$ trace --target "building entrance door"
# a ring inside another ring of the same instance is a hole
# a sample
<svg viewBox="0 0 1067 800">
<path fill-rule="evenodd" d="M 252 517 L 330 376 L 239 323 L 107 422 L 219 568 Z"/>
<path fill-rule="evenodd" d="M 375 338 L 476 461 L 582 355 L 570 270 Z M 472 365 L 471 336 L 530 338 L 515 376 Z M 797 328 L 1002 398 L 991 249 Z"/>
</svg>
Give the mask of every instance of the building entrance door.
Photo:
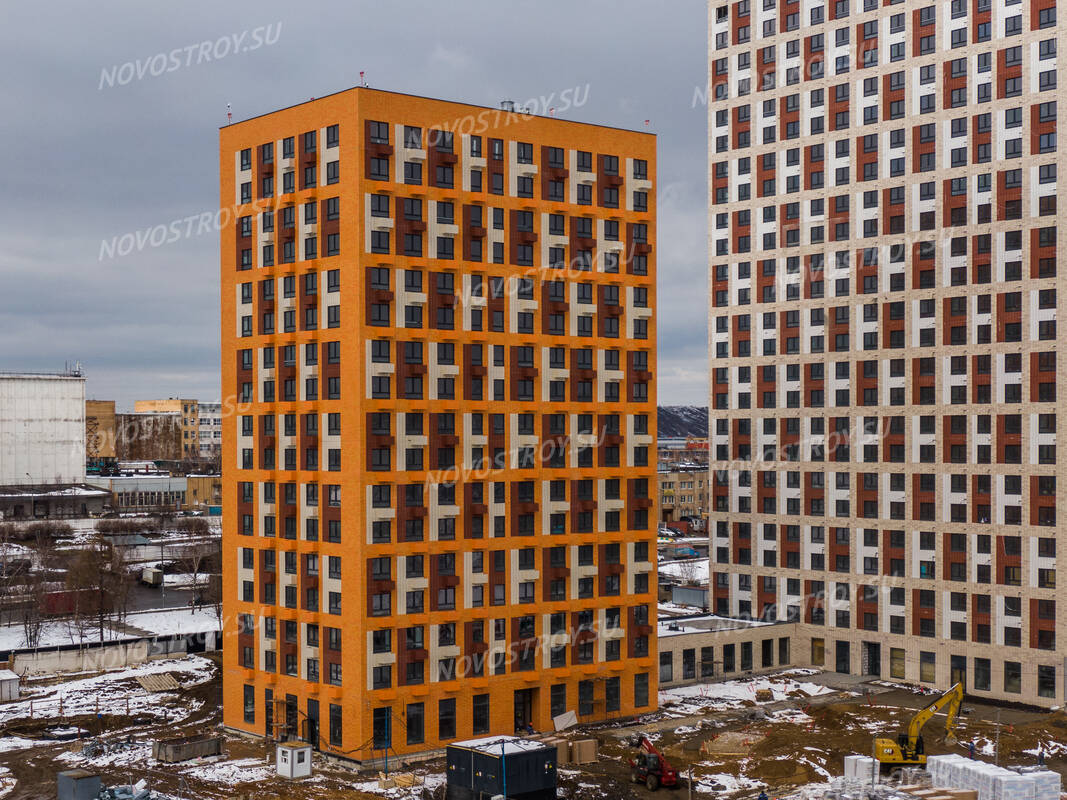
<svg viewBox="0 0 1067 800">
<path fill-rule="evenodd" d="M 880 676 L 881 672 L 881 650 L 880 643 L 874 642 L 863 642 L 863 675 Z"/>
<path fill-rule="evenodd" d="M 536 728 L 536 724 L 533 718 L 534 714 L 534 689 L 522 689 L 514 691 L 514 719 L 515 731 L 524 728 L 528 724 L 532 725 Z"/>
</svg>

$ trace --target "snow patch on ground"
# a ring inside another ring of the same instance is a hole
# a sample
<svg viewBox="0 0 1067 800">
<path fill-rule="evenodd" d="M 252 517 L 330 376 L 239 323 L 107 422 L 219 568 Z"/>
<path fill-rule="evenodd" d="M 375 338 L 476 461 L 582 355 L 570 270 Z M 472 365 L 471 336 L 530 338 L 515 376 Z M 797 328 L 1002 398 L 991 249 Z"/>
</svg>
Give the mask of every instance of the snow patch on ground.
<svg viewBox="0 0 1067 800">
<path fill-rule="evenodd" d="M 187 776 L 203 781 L 228 785 L 237 785 L 245 783 L 271 780 L 276 774 L 276 769 L 259 758 L 246 758 L 236 760 L 196 766 L 184 772 Z"/>
<path fill-rule="evenodd" d="M 10 771 L 4 767 L 0 767 L 0 799 L 10 794 L 14 789 L 17 782 L 15 778 L 10 775 Z"/>
<path fill-rule="evenodd" d="M 766 786 L 762 782 L 742 776 L 738 776 L 727 773 L 719 773 L 701 776 L 698 782 L 694 784 L 694 788 L 697 792 L 714 794 L 718 796 L 746 791 L 751 792 Z"/>
<path fill-rule="evenodd" d="M 214 607 L 204 606 L 191 612 L 188 608 L 132 613 L 127 615 L 125 624 L 160 635 L 186 634 L 219 631 L 220 627 L 219 618 Z"/>
<path fill-rule="evenodd" d="M 33 748 L 39 746 L 51 744 L 52 742 L 32 740 L 16 736 L 7 736 L 5 737 L 0 737 L 0 753 Z"/>
<path fill-rule="evenodd" d="M 704 708 L 714 707 L 718 710 L 742 707 L 747 702 L 759 705 L 790 699 L 791 693 L 800 692 L 810 697 L 834 692 L 830 688 L 810 682 L 801 682 L 779 674 L 748 679 L 706 684 L 699 684 L 662 690 L 658 694 L 661 709 L 672 715 L 687 715 L 701 712 Z M 756 692 L 769 689 L 773 699 L 766 701 L 756 701 Z"/>
<path fill-rule="evenodd" d="M 134 743 L 130 746 L 117 748 L 108 753 L 91 758 L 85 756 L 83 752 L 76 750 L 68 751 L 57 756 L 57 760 L 85 769 L 97 769 L 105 767 L 154 766 L 156 762 L 151 758 L 152 750 L 151 743 Z"/>
<path fill-rule="evenodd" d="M 163 673 L 176 673 L 175 678 L 187 689 L 211 680 L 216 668 L 211 661 L 198 655 L 184 658 L 161 660 L 49 686 L 34 687 L 32 682 L 23 686 L 24 697 L 21 701 L 0 705 L 0 723 L 31 717 L 31 710 L 34 718 L 72 716 L 100 713 L 105 715 L 146 714 L 176 722 L 187 717 L 203 705 L 202 701 L 187 701 L 181 694 L 172 692 L 148 693 L 135 682 L 138 676 Z"/>
<path fill-rule="evenodd" d="M 416 787 L 396 787 L 389 789 L 381 789 L 377 780 L 357 782 L 352 784 L 350 788 L 356 791 L 379 796 L 393 800 L 404 800 L 415 797 L 420 797 L 423 786 L 432 792 L 439 786 L 446 782 L 445 774 L 432 773 L 424 774 L 416 773 Z M 569 771 L 557 770 L 557 774 L 565 774 L 580 775 L 580 771 Z"/>
</svg>

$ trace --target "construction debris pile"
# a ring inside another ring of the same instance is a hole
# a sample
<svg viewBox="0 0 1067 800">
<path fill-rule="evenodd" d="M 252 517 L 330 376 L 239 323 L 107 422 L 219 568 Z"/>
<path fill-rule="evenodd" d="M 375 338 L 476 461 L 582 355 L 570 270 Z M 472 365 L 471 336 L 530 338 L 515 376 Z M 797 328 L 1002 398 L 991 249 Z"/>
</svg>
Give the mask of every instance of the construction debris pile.
<svg viewBox="0 0 1067 800">
<path fill-rule="evenodd" d="M 1018 772 L 980 761 L 968 759 L 958 754 L 927 757 L 927 767 L 934 787 L 950 787 L 972 790 L 977 793 L 977 800 L 1060 800 L 1061 778 L 1058 773 L 1043 769 Z"/>
</svg>

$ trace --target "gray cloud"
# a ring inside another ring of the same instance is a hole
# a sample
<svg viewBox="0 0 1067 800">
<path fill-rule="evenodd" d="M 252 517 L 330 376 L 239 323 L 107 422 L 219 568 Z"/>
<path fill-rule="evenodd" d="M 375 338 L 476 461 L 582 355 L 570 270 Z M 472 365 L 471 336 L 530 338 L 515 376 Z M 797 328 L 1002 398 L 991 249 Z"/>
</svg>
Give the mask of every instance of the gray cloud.
<svg viewBox="0 0 1067 800">
<path fill-rule="evenodd" d="M 0 141 L 7 155 L 0 215 L 4 254 L 0 259 L 0 369 L 54 369 L 78 359 L 87 369 L 89 396 L 114 398 L 128 407 L 135 397 L 181 395 L 209 398 L 218 396 L 218 243 L 210 234 L 113 260 L 98 260 L 101 241 L 215 208 L 217 204 L 217 127 L 225 122 L 228 102 L 237 120 L 358 84 L 361 69 L 374 87 L 495 106 L 505 96 L 519 101 L 589 83 L 589 102 L 567 115 L 586 121 L 640 129 L 648 118 L 659 142 L 659 394 L 661 403 L 706 403 L 706 108 L 692 107 L 693 89 L 706 81 L 705 5 L 699 0 L 588 0 L 580 2 L 496 0 L 390 3 L 189 2 L 167 5 L 117 0 L 104 4 L 9 4 L 0 33 L 0 57 L 7 79 L 0 86 L 0 104 L 6 111 Z M 100 89 L 102 71 L 205 41 L 280 22 L 277 44 Z"/>
</svg>

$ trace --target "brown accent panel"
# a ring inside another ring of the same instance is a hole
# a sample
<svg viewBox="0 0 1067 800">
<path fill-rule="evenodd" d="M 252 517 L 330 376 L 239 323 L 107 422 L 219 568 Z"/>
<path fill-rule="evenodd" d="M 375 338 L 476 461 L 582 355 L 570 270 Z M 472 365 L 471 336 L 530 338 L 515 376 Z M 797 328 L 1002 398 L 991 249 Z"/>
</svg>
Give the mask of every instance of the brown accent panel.
<svg viewBox="0 0 1067 800">
<path fill-rule="evenodd" d="M 941 537 L 942 541 L 942 579 L 947 581 L 951 580 L 951 569 L 954 564 L 961 564 L 966 565 L 967 561 L 967 553 L 953 552 L 951 548 L 951 535 L 948 533 L 943 533 Z"/>
<path fill-rule="evenodd" d="M 972 116 L 972 122 L 970 136 L 972 162 L 977 163 L 979 146 L 984 144 L 990 145 L 992 141 L 992 135 L 991 130 L 979 131 L 978 126 L 979 113 Z"/>
<path fill-rule="evenodd" d="M 991 372 L 987 373 L 980 373 L 978 369 L 979 356 L 972 356 L 968 380 L 972 388 L 972 395 L 971 402 L 978 403 L 979 387 L 991 387 L 992 379 Z"/>
<path fill-rule="evenodd" d="M 934 388 L 936 381 L 936 374 L 925 375 L 921 374 L 920 363 L 922 359 L 918 358 L 912 358 L 911 372 L 913 396 L 912 402 L 917 405 L 920 404 L 920 390 L 923 388 Z"/>
<path fill-rule="evenodd" d="M 1030 7 L 1030 30 L 1040 30 L 1040 11 L 1056 7 L 1056 0 L 1032 0 Z"/>
<path fill-rule="evenodd" d="M 1040 478 L 1043 476 L 1031 475 L 1030 480 L 1029 498 L 1030 512 L 1029 524 L 1036 526 L 1040 524 L 1041 511 L 1045 509 L 1050 509 L 1052 514 L 1055 515 L 1056 499 L 1055 494 L 1051 495 L 1042 494 L 1040 490 Z"/>
<path fill-rule="evenodd" d="M 463 515 L 464 533 L 464 539 L 484 538 L 485 518 L 488 508 L 484 501 L 484 484 L 480 483 L 468 482 L 463 485 L 463 501 L 464 511 Z M 483 534 L 475 535 L 473 528 L 473 521 L 475 517 L 483 519 Z M 482 486 L 482 494 L 480 498 L 475 496 L 475 486 Z"/>
<path fill-rule="evenodd" d="M 1040 264 L 1043 259 L 1051 259 L 1055 262 L 1057 258 L 1056 248 L 1055 244 L 1045 246 L 1041 246 L 1040 241 L 1040 228 L 1035 228 L 1030 229 L 1030 271 L 1031 277 L 1036 278 L 1041 277 L 1040 272 Z M 1049 217 L 1048 221 L 1051 225 L 1055 225 L 1055 217 Z"/>
<path fill-rule="evenodd" d="M 942 311 L 943 326 L 942 324 L 943 345 L 951 345 L 951 333 L 952 327 L 967 324 L 967 316 L 966 309 L 962 315 L 954 315 L 952 311 L 952 298 L 946 297 L 942 299 L 943 310 Z"/>
<path fill-rule="evenodd" d="M 372 602 L 373 595 L 387 592 L 393 594 L 396 585 L 394 578 L 384 579 L 374 579 L 372 571 L 371 561 L 368 559 L 365 564 L 366 574 L 366 598 L 367 616 L 373 619 Z M 397 565 L 395 559 L 391 559 L 391 569 L 395 570 Z M 393 597 L 392 607 L 396 609 L 397 598 Z"/>
<path fill-rule="evenodd" d="M 394 296 L 393 290 L 372 289 L 370 268 L 366 268 L 365 273 L 365 319 L 369 322 L 371 318 L 371 307 L 373 304 L 392 303 Z M 396 280 L 396 276 L 390 270 L 390 286 L 395 286 L 392 282 Z"/>
<path fill-rule="evenodd" d="M 1021 555 L 1011 555 L 1006 552 L 1006 537 L 998 534 L 995 538 L 996 545 L 995 556 L 995 568 L 996 570 L 995 583 L 1001 585 L 1005 585 L 1004 576 L 1004 571 L 1006 567 L 1021 567 Z"/>
<path fill-rule="evenodd" d="M 755 373 L 756 395 L 755 399 L 757 408 L 764 408 L 764 393 L 768 391 L 776 391 L 776 380 L 765 380 L 763 366 L 775 366 L 773 365 L 763 365 L 752 368 Z M 774 367 L 774 368 L 777 375 L 777 367 Z"/>
<path fill-rule="evenodd" d="M 814 478 L 815 472 L 805 472 L 804 491 L 804 508 L 802 513 L 811 514 L 812 501 L 817 500 L 825 500 L 825 487 L 816 487 L 814 484 Z"/>
<path fill-rule="evenodd" d="M 836 92 L 828 89 L 826 93 L 827 111 L 827 117 L 829 121 L 828 128 L 831 132 L 837 130 L 836 125 L 836 115 L 840 112 L 846 112 L 850 110 L 850 104 L 849 99 L 841 100 L 837 99 Z"/>
<path fill-rule="evenodd" d="M 1029 647 L 1039 649 L 1040 636 L 1042 632 L 1051 634 L 1051 640 L 1055 641 L 1056 628 L 1055 609 L 1055 600 L 1048 600 L 1053 606 L 1053 615 L 1051 619 L 1043 618 L 1040 612 L 1041 602 L 1039 598 L 1031 597 L 1029 604 L 1029 620 L 1030 638 Z"/>
<path fill-rule="evenodd" d="M 1022 316 L 1021 311 L 1006 311 L 1006 293 L 999 293 L 997 296 L 995 326 L 997 342 L 1006 342 L 1006 328 L 1007 324 L 1016 323 L 1021 323 Z"/>
<path fill-rule="evenodd" d="M 490 603 L 494 594 L 494 587 L 499 586 L 503 587 L 506 598 L 508 585 L 507 578 L 508 561 L 507 556 L 508 550 L 501 551 L 491 551 L 486 554 L 486 562 L 488 565 L 488 572 L 489 578 L 487 588 Z M 504 570 L 497 570 L 495 553 L 503 551 L 504 555 L 503 561 L 504 565 Z"/>
<path fill-rule="evenodd" d="M 905 556 L 905 547 L 897 548 L 892 546 L 892 532 L 889 530 L 883 530 L 882 534 L 882 556 L 883 560 L 882 569 L 882 574 L 889 577 L 892 573 L 891 565 L 894 559 L 904 560 Z"/>
<path fill-rule="evenodd" d="M 732 123 L 730 127 L 734 135 L 732 143 L 732 149 L 738 149 L 741 147 L 740 142 L 740 133 L 751 133 L 751 117 L 742 121 L 740 118 L 740 106 L 736 106 L 734 110 Z"/>
<path fill-rule="evenodd" d="M 882 95 L 882 118 L 888 120 L 890 117 L 892 103 L 896 101 L 901 101 L 905 100 L 905 91 L 903 88 L 897 89 L 891 89 L 891 76 L 887 74 L 883 76 Z"/>
<path fill-rule="evenodd" d="M 548 165 L 550 146 L 542 145 L 540 149 L 541 200 L 549 201 L 549 182 L 554 181 L 562 181 L 564 186 L 563 200 L 551 201 L 564 203 L 569 202 L 569 181 L 567 181 L 569 170 L 565 167 L 553 167 Z"/>
<path fill-rule="evenodd" d="M 487 232 L 485 227 L 487 208 L 479 204 L 463 204 L 462 209 L 462 224 L 461 233 L 464 260 L 471 260 L 471 240 L 484 240 Z M 480 260 L 487 259 L 483 241 L 483 252 Z M 475 217 L 475 209 L 479 210 L 479 216 Z M 485 288 L 483 284 L 483 293 Z"/>
<path fill-rule="evenodd" d="M 863 23 L 857 23 L 855 27 L 855 40 L 857 43 L 855 69 L 861 71 L 864 67 L 864 55 L 866 51 L 878 49 L 879 40 L 877 34 L 874 38 L 868 39 L 864 38 Z"/>
<path fill-rule="evenodd" d="M 789 453 L 793 453 L 794 457 L 788 460 L 795 461 L 799 459 L 796 455 L 796 450 L 799 445 L 799 432 L 793 433 L 789 433 L 786 428 L 786 419 L 779 419 L 779 450 L 781 454 Z M 786 460 L 783 454 L 782 460 Z"/>
<path fill-rule="evenodd" d="M 973 641 L 978 641 L 978 630 L 979 626 L 983 625 L 988 627 L 991 622 L 991 613 L 979 611 L 978 600 L 979 594 L 971 594 L 971 601 L 970 615 L 971 621 L 971 635 Z"/>
<path fill-rule="evenodd" d="M 951 100 L 953 90 L 962 88 L 967 89 L 967 76 L 953 77 L 951 61 L 946 61 L 942 63 L 943 75 L 943 84 L 942 107 L 947 109 L 952 107 Z"/>
<path fill-rule="evenodd" d="M 757 583 L 757 601 L 754 611 L 758 614 L 760 619 L 765 619 L 764 610 L 767 606 L 775 607 L 776 601 L 776 590 L 768 588 L 770 581 L 774 579 L 770 576 L 759 576 Z"/>
<path fill-rule="evenodd" d="M 913 635 L 917 636 L 920 635 L 920 620 L 936 620 L 936 606 L 933 608 L 921 608 L 919 599 L 921 589 L 912 589 Z"/>
<path fill-rule="evenodd" d="M 741 446 L 751 446 L 751 433 L 742 433 L 740 425 L 741 425 L 741 419 L 733 419 L 733 429 L 730 439 L 734 444 L 732 458 L 737 459 L 741 457 L 740 450 Z"/>
<path fill-rule="evenodd" d="M 1007 96 L 1005 83 L 1008 79 L 1022 77 L 1022 70 L 1021 63 L 1010 67 L 1007 64 L 1007 48 L 997 50 L 997 63 L 995 84 L 997 88 L 996 93 L 997 99 L 1003 99 Z"/>
<path fill-rule="evenodd" d="M 842 322 L 837 322 L 836 308 L 827 308 L 825 316 L 826 318 L 826 352 L 837 352 L 836 343 L 836 339 L 837 335 L 849 335 L 849 319 Z M 851 346 L 846 346 L 842 352 L 847 352 L 851 350 Z M 851 317 L 851 306 L 845 306 L 849 311 L 849 317 Z"/>
<path fill-rule="evenodd" d="M 471 677 L 480 673 L 484 674 L 486 654 L 488 650 L 488 644 L 486 640 L 485 622 L 481 623 L 483 627 L 480 640 L 475 641 L 475 627 L 479 621 L 468 621 L 463 624 L 463 653 L 465 658 L 461 660 L 466 670 L 462 677 Z M 476 669 L 475 665 L 481 665 L 482 669 Z"/>
<path fill-rule="evenodd" d="M 743 331 L 740 327 L 740 315 L 732 315 L 732 329 L 731 341 L 733 344 L 733 356 L 736 357 L 740 356 L 739 342 L 743 341 L 751 341 L 751 328 Z"/>
<path fill-rule="evenodd" d="M 936 141 L 925 142 L 921 141 L 921 125 L 917 125 L 912 128 L 913 148 L 911 153 L 913 168 L 913 173 L 920 173 L 920 156 L 925 155 L 934 154 L 936 150 Z"/>
<path fill-rule="evenodd" d="M 817 596 L 814 589 L 815 581 L 810 580 L 806 580 L 804 588 L 804 621 L 810 625 L 813 621 L 813 612 L 817 610 L 820 611 L 825 611 L 825 598 L 821 594 Z"/>
<path fill-rule="evenodd" d="M 967 200 L 966 194 L 958 196 L 953 196 L 951 190 L 952 179 L 946 179 L 943 181 L 942 194 L 942 227 L 953 227 L 952 212 L 954 209 L 963 208 L 965 212 L 965 220 L 964 224 L 967 224 L 966 218 Z"/>
<path fill-rule="evenodd" d="M 936 21 L 925 25 L 922 24 L 922 20 L 921 9 L 916 8 L 913 12 L 913 17 L 911 26 L 913 50 L 913 56 L 917 57 L 921 56 L 921 38 L 925 35 L 935 35 Z"/>
<path fill-rule="evenodd" d="M 381 448 L 388 448 L 392 450 L 395 444 L 395 435 L 376 435 L 371 433 L 372 429 L 371 420 L 371 412 L 367 412 L 364 422 L 365 427 L 366 443 L 366 468 L 368 471 L 372 470 L 372 451 Z M 394 468 L 400 466 L 395 464 Z"/>
</svg>

